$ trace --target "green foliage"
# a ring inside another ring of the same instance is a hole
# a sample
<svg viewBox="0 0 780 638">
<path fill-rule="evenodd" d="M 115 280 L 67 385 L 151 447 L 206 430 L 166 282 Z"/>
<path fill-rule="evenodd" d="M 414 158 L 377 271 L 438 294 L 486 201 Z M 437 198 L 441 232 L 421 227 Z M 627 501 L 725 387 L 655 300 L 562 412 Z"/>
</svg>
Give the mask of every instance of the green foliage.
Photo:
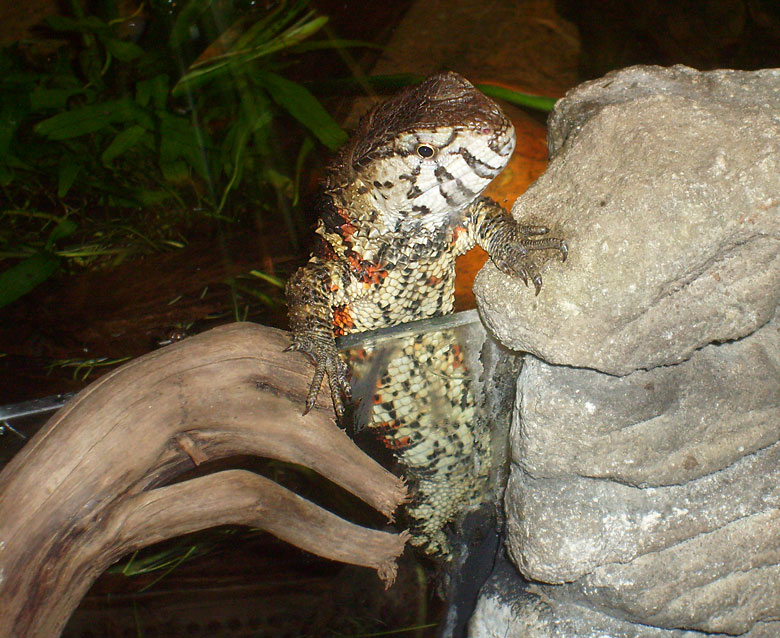
<svg viewBox="0 0 780 638">
<path fill-rule="evenodd" d="M 171 14 L 170 4 L 158 0 L 148 6 L 145 31 L 137 42 L 126 35 L 126 23 L 137 16 L 117 16 L 117 1 L 103 0 L 99 13 L 87 16 L 80 0 L 70 0 L 73 15 L 48 18 L 45 25 L 55 35 L 71 42 L 40 64 L 16 46 L 0 50 L 0 184 L 7 207 L 0 210 L 0 257 L 23 259 L 0 274 L 0 308 L 53 274 L 68 251 L 52 252 L 44 238 L 50 224 L 67 221 L 77 227 L 73 240 L 92 248 L 81 256 L 82 263 L 179 241 L 179 229 L 203 217 L 234 223 L 248 211 L 280 218 L 273 221 L 292 232 L 291 203 L 296 201 L 301 161 L 311 149 L 310 136 L 332 150 L 347 140 L 345 134 L 309 90 L 282 75 L 296 54 L 316 48 L 354 46 L 362 43 L 339 40 L 306 41 L 320 31 L 328 19 L 309 10 L 308 0 L 282 1 L 264 15 L 245 10 L 235 1 L 190 0 Z M 289 116 L 302 127 L 289 136 Z M 298 143 L 301 152 L 282 153 Z"/>
<path fill-rule="evenodd" d="M 316 87 L 317 91 L 330 92 L 336 92 L 355 89 L 368 86 L 377 91 L 396 90 L 423 81 L 425 76 L 408 73 L 400 73 L 388 75 L 378 75 L 362 78 L 352 77 L 334 80 L 330 79 L 323 82 L 314 82 L 307 84 L 311 88 Z M 525 108 L 547 112 L 552 110 L 557 99 L 522 92 L 499 85 L 487 83 L 480 83 L 475 85 L 480 91 L 491 97 L 500 99 Z"/>
<path fill-rule="evenodd" d="M 516 105 L 525 107 L 545 112 L 551 112 L 557 100 L 558 99 L 554 98 L 525 93 L 504 87 L 490 84 L 478 84 L 477 86 L 482 92 L 491 97 L 501 99 Z"/>
</svg>

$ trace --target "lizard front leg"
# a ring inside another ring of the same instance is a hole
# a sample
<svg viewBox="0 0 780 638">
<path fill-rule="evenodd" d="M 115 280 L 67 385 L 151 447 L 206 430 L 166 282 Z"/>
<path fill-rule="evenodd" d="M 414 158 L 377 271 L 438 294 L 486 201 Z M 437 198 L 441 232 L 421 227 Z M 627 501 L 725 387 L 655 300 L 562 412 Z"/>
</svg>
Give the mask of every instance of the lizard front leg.
<svg viewBox="0 0 780 638">
<path fill-rule="evenodd" d="M 334 320 L 334 306 L 338 292 L 343 291 L 345 270 L 341 262 L 320 260 L 315 258 L 297 271 L 288 281 L 286 288 L 290 327 L 293 333 L 293 341 L 287 350 L 296 350 L 306 353 L 314 362 L 315 372 L 307 397 L 304 414 L 308 413 L 314 405 L 323 380 L 327 374 L 334 407 L 339 418 L 344 412 L 344 399 L 351 398 L 351 388 L 347 378 L 348 368 L 339 356 L 335 345 Z"/>
<path fill-rule="evenodd" d="M 558 251 L 563 262 L 567 258 L 568 250 L 565 240 L 552 237 L 542 237 L 550 231 L 546 226 L 524 226 L 519 224 L 497 203 L 485 196 L 475 201 L 469 208 L 467 215 L 469 226 L 476 242 L 488 253 L 496 266 L 508 275 L 520 277 L 527 286 L 530 279 L 533 283 L 537 295 L 542 287 L 542 279 L 535 264 L 529 257 L 529 252 L 552 249 Z"/>
</svg>

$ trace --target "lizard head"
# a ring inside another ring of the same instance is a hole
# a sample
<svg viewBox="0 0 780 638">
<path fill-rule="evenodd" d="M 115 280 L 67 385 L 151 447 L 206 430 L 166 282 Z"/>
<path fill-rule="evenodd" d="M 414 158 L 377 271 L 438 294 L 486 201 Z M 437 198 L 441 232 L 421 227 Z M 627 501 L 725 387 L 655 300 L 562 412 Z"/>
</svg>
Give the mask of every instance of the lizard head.
<svg viewBox="0 0 780 638">
<path fill-rule="evenodd" d="M 513 126 L 498 105 L 453 71 L 438 74 L 378 105 L 363 118 L 352 139 L 341 152 L 335 166 L 342 172 L 346 169 L 353 184 L 358 184 L 370 201 L 367 207 L 376 213 L 386 227 L 395 229 L 410 225 L 437 229 L 456 219 L 461 211 L 478 196 L 506 165 L 514 149 L 515 137 Z"/>
</svg>

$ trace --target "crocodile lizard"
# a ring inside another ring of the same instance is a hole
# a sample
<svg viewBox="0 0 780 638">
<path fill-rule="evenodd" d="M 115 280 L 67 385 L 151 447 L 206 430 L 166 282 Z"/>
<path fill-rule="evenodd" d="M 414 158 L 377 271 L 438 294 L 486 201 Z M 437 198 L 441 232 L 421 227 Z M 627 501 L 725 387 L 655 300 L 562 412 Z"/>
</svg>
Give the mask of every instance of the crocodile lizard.
<svg viewBox="0 0 780 638">
<path fill-rule="evenodd" d="M 310 260 L 289 279 L 286 290 L 293 340 L 289 349 L 302 351 L 314 361 L 315 371 L 304 412 L 312 408 L 323 379 L 327 375 L 334 407 L 340 418 L 351 395 L 347 366 L 338 355 L 334 337 L 449 313 L 454 309 L 454 259 L 477 244 L 486 250 L 495 264 L 507 274 L 533 284 L 538 295 L 543 282 L 530 253 L 552 249 L 565 260 L 568 248 L 563 240 L 549 236 L 546 227 L 520 225 L 496 202 L 480 194 L 507 164 L 516 144 L 513 126 L 498 106 L 457 73 L 445 71 L 374 107 L 361 121 L 354 135 L 326 170 L 318 201 L 317 243 Z M 389 376 L 377 390 L 375 415 L 384 441 L 406 467 L 419 466 L 428 458 L 437 460 L 426 475 L 448 471 L 441 454 L 431 454 L 425 446 L 462 450 L 464 432 L 447 432 L 443 423 L 440 439 L 456 443 L 455 448 L 414 436 L 414 411 L 396 409 L 387 387 L 395 381 Z M 441 529 L 454 505 L 450 502 L 443 507 L 423 505 L 418 517 L 435 519 L 428 527 Z M 418 544 L 428 544 L 431 552 L 444 551 L 441 542 L 432 542 L 427 532 L 418 536 Z M 436 343 L 425 346 L 430 351 L 442 348 Z M 406 422 L 394 422 L 403 411 Z M 430 360 L 432 351 L 421 359 Z"/>
</svg>

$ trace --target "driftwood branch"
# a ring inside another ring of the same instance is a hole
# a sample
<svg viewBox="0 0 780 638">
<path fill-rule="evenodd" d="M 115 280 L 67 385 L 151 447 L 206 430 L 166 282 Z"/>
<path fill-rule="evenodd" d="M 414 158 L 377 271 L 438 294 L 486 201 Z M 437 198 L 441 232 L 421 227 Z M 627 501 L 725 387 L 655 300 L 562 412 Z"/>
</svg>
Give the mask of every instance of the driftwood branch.
<svg viewBox="0 0 780 638">
<path fill-rule="evenodd" d="M 251 324 L 233 324 L 199 335 L 137 359 L 93 383 L 51 419 L 0 474 L 0 637 L 57 636 L 91 584 L 107 567 L 127 553 L 160 540 L 217 525 L 242 524 L 260 527 L 306 550 L 336 560 L 375 568 L 388 585 L 395 577 L 395 563 L 407 537 L 359 527 L 324 510 L 263 477 L 241 470 L 227 470 L 172 484 L 170 479 L 207 461 L 237 455 L 253 454 L 303 465 L 334 481 L 389 517 L 406 496 L 403 484 L 360 451 L 334 422 L 329 396 L 322 392 L 314 409 L 305 418 L 301 414 L 312 369 L 302 356 L 281 351 L 289 343 L 285 333 Z"/>
</svg>

